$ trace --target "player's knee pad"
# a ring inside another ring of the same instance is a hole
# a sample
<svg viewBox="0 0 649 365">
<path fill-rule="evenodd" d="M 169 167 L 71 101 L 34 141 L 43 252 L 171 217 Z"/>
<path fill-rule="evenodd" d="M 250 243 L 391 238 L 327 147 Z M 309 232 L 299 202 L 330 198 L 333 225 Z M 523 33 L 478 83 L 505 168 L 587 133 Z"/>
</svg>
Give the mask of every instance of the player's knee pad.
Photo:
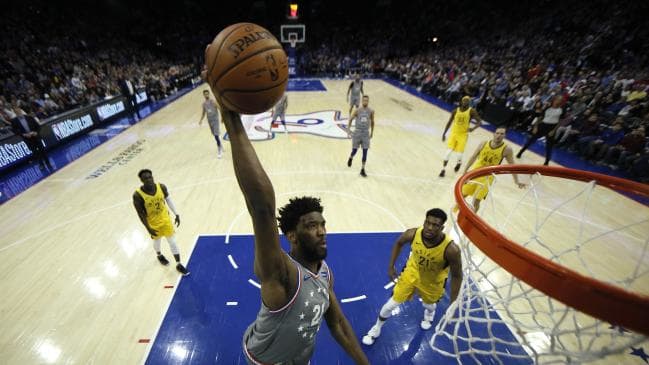
<svg viewBox="0 0 649 365">
<path fill-rule="evenodd" d="M 175 240 L 175 236 L 170 236 L 172 237 L 167 237 L 167 240 L 171 250 L 172 254 L 177 255 L 179 254 L 179 250 Z"/>
<path fill-rule="evenodd" d="M 383 318 L 388 318 L 392 315 L 392 311 L 398 307 L 400 305 L 392 298 L 390 298 L 383 306 L 380 311 L 380 316 Z"/>
</svg>

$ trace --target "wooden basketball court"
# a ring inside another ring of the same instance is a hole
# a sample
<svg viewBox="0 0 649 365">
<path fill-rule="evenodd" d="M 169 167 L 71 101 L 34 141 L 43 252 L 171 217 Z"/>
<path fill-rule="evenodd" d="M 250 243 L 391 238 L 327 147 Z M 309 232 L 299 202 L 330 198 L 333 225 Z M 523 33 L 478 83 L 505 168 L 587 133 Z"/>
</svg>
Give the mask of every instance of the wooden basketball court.
<svg viewBox="0 0 649 365">
<path fill-rule="evenodd" d="M 166 184 L 182 219 L 176 234 L 183 262 L 187 262 L 199 234 L 251 234 L 251 222 L 234 176 L 229 145 L 226 140 L 223 159 L 217 159 L 216 144 L 206 123 L 199 127 L 203 86 L 198 88 L 135 125 L 3 205 L 0 211 L 0 256 L 4 269 L 0 275 L 2 326 L 0 334 L 0 363 L 9 364 L 138 364 L 145 359 L 180 278 L 173 266 L 163 267 L 156 260 L 150 240 L 131 203 L 132 192 L 140 185 L 137 173 L 142 168 L 150 168 L 156 181 Z M 360 151 L 349 169 L 346 164 L 351 148 L 350 140 L 305 133 L 282 134 L 280 125 L 272 139 L 255 141 L 254 146 L 275 188 L 278 207 L 297 195 L 321 196 L 329 232 L 394 232 L 421 225 L 426 211 L 436 206 L 449 212 L 454 203 L 452 191 L 457 176 L 450 167 L 445 178 L 437 177 L 446 148 L 440 137 L 450 113 L 381 80 L 366 80 L 364 86 L 377 122 L 367 164 L 367 178 L 360 177 Z M 313 112 L 339 110 L 346 119 L 348 108 L 345 98 L 349 81 L 322 80 L 327 91 L 289 92 L 288 114 L 309 114 Z M 589 212 L 589 220 L 612 227 L 649 217 L 649 208 L 615 192 L 602 193 L 611 208 Z M 606 259 L 615 250 L 615 260 L 602 260 L 611 273 L 625 269 L 624 251 L 634 256 L 638 246 L 628 248 L 649 236 L 649 224 L 633 228 L 633 239 L 621 234 L 613 240 L 630 240 L 614 247 L 597 246 L 592 254 Z M 480 142 L 490 138 L 492 133 L 482 128 L 470 134 L 465 161 Z M 642 358 L 627 353 L 598 363 L 643 364 Z M 129 155 L 96 176 L 90 176 L 128 148 Z M 501 188 L 515 199 L 524 193 L 503 179 Z M 539 164 L 545 159 L 533 153 L 527 153 L 521 162 Z M 359 338 L 370 328 L 371 322 L 354 328 Z M 559 230 L 571 227 L 570 218 L 555 222 Z M 376 257 L 376 266 L 387 267 L 388 257 Z M 163 252 L 170 258 L 167 242 L 162 241 Z M 646 295 L 649 282 L 644 276 L 642 289 Z M 555 231 L 550 239 L 559 241 L 562 236 Z M 379 308 L 367 305 L 366 311 L 378 312 Z M 237 318 L 249 324 L 254 318 Z"/>
</svg>

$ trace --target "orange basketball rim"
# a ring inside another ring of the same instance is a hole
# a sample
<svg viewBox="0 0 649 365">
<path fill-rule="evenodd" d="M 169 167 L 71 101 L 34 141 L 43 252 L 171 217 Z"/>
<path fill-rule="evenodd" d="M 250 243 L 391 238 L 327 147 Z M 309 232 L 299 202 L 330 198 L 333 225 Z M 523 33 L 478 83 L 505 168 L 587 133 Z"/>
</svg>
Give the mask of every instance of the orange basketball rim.
<svg viewBox="0 0 649 365">
<path fill-rule="evenodd" d="M 618 191 L 649 197 L 649 186 L 628 180 L 580 170 L 559 167 L 532 165 L 505 165 L 485 167 L 471 171 L 461 177 L 455 186 L 454 192 L 459 208 L 457 222 L 466 236 L 484 253 L 514 276 L 547 295 L 569 306 L 589 315 L 649 336 L 649 296 L 635 293 L 583 275 L 549 260 L 508 239 L 490 226 L 471 209 L 462 196 L 461 188 L 469 179 L 494 174 L 537 174 L 587 182 L 594 181 L 599 185 Z"/>
</svg>

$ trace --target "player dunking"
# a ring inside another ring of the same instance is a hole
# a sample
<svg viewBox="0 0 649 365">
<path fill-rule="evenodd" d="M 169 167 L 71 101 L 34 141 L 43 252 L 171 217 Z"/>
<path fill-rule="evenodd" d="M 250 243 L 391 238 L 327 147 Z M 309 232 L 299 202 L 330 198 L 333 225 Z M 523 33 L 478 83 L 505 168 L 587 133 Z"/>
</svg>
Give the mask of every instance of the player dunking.
<svg viewBox="0 0 649 365">
<path fill-rule="evenodd" d="M 352 134 L 352 150 L 347 162 L 348 167 L 351 167 L 353 158 L 357 152 L 359 147 L 362 147 L 363 152 L 362 159 L 362 167 L 360 173 L 361 176 L 366 177 L 365 167 L 369 148 L 370 146 L 370 140 L 373 136 L 374 126 L 374 110 L 368 107 L 369 101 L 369 96 L 364 94 L 363 98 L 362 107 L 354 111 L 349 119 L 347 129 L 351 131 L 351 125 L 353 120 L 356 120 L 354 132 Z"/>
<path fill-rule="evenodd" d="M 354 107 L 358 108 L 361 100 L 361 98 L 364 94 L 363 86 L 363 82 L 358 74 L 357 74 L 354 79 L 350 84 L 347 93 L 347 99 L 350 104 L 349 113 L 350 117 L 352 115 L 352 111 Z"/>
<path fill-rule="evenodd" d="M 209 90 L 204 90 L 203 93 L 205 99 L 202 105 L 202 113 L 201 117 L 199 121 L 199 127 L 202 123 L 203 118 L 207 115 L 207 118 L 210 129 L 216 140 L 218 149 L 218 153 L 217 157 L 220 158 L 222 157 L 223 147 L 220 138 L 220 126 L 219 115 L 216 102 L 212 99 L 210 99 L 210 95 Z"/>
<path fill-rule="evenodd" d="M 452 154 L 456 155 L 457 161 L 453 171 L 458 172 L 461 166 L 463 153 L 468 139 L 468 133 L 473 131 L 481 125 L 481 119 L 477 111 L 470 107 L 470 97 L 465 96 L 461 99 L 460 106 L 453 111 L 445 128 L 442 137 L 442 141 L 446 141 L 446 134 L 452 124 L 451 134 L 447 144 L 448 148 L 443 163 L 443 168 L 439 174 L 440 178 L 445 176 L 445 169 Z M 473 118 L 477 123 L 474 127 L 469 128 L 470 122 Z"/>
<path fill-rule="evenodd" d="M 268 138 L 270 138 L 272 134 L 271 133 L 273 124 L 278 117 L 284 128 L 285 135 L 289 133 L 286 126 L 285 117 L 286 110 L 288 106 L 288 102 L 286 92 L 283 95 L 273 108 L 272 114 L 268 131 Z"/>
<path fill-rule="evenodd" d="M 498 165 L 502 162 L 503 158 L 510 164 L 514 163 L 512 149 L 504 141 L 507 128 L 501 127 L 496 129 L 492 139 L 481 143 L 477 148 L 469 160 L 464 173 L 470 170 L 474 170 L 482 167 Z M 485 199 L 489 191 L 489 187 L 493 182 L 494 179 L 493 175 L 489 175 L 470 180 L 462 187 L 462 197 L 473 196 L 473 203 L 474 211 L 477 212 L 480 206 L 480 202 Z M 518 175 L 513 173 L 514 181 L 519 188 L 525 188 L 525 184 L 519 182 Z"/>
<path fill-rule="evenodd" d="M 133 204 L 142 223 L 145 227 L 153 240 L 153 245 L 159 261 L 162 265 L 167 265 L 170 263 L 161 252 L 160 246 L 162 237 L 166 238 L 176 262 L 176 270 L 184 275 L 188 275 L 189 271 L 180 263 L 180 257 L 179 250 L 175 241 L 174 228 L 168 212 L 167 207 L 174 213 L 176 226 L 180 225 L 180 217 L 175 208 L 169 196 L 168 190 L 164 184 L 159 183 L 155 183 L 151 170 L 147 169 L 139 171 L 138 176 L 143 184 L 133 195 Z"/>
<path fill-rule="evenodd" d="M 411 299 L 415 291 L 420 295 L 424 308 L 424 315 L 420 325 L 423 330 L 431 329 L 437 303 L 444 294 L 446 281 L 450 270 L 451 276 L 451 287 L 450 300 L 451 304 L 457 298 L 463 277 L 460 248 L 442 231 L 448 215 L 442 210 L 435 208 L 427 211 L 423 227 L 409 229 L 402 233 L 394 245 L 389 263 L 388 274 L 392 280 L 396 279 L 396 275 L 394 265 L 404 245 L 410 243 L 411 251 L 405 268 L 399 276 L 391 298 L 382 306 L 377 321 L 361 341 L 366 345 L 372 345 L 380 335 L 382 326 L 391 315 L 393 310 L 406 301 Z"/>
<path fill-rule="evenodd" d="M 319 199 L 310 197 L 295 198 L 279 210 L 279 219 L 275 214 L 275 195 L 273 187 L 254 150 L 237 113 L 223 109 L 221 113 L 230 138 L 234 170 L 252 219 L 254 232 L 254 272 L 261 282 L 261 307 L 256 319 L 245 332 L 243 338 L 243 352 L 249 364 L 284 364 L 307 365 L 313 353 L 317 333 L 324 317 L 332 335 L 357 364 L 369 363 L 340 307 L 333 290 L 333 277 L 324 259 L 327 253 L 325 221 L 322 215 L 323 208 Z M 291 247 L 288 254 L 281 249 L 277 224 L 277 220 Z"/>
</svg>

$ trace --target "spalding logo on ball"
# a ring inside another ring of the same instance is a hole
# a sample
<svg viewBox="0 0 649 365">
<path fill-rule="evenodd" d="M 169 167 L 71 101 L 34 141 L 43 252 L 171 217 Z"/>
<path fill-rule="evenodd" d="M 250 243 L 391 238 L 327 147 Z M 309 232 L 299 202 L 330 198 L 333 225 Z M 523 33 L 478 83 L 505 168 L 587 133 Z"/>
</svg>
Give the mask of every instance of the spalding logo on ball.
<svg viewBox="0 0 649 365">
<path fill-rule="evenodd" d="M 242 114 L 257 114 L 268 110 L 276 104 L 284 93 L 286 89 L 288 78 L 288 64 L 287 57 L 281 45 L 269 31 L 258 25 L 251 23 L 237 23 L 226 28 L 219 33 L 205 51 L 207 79 L 219 103 L 226 108 Z"/>
</svg>

